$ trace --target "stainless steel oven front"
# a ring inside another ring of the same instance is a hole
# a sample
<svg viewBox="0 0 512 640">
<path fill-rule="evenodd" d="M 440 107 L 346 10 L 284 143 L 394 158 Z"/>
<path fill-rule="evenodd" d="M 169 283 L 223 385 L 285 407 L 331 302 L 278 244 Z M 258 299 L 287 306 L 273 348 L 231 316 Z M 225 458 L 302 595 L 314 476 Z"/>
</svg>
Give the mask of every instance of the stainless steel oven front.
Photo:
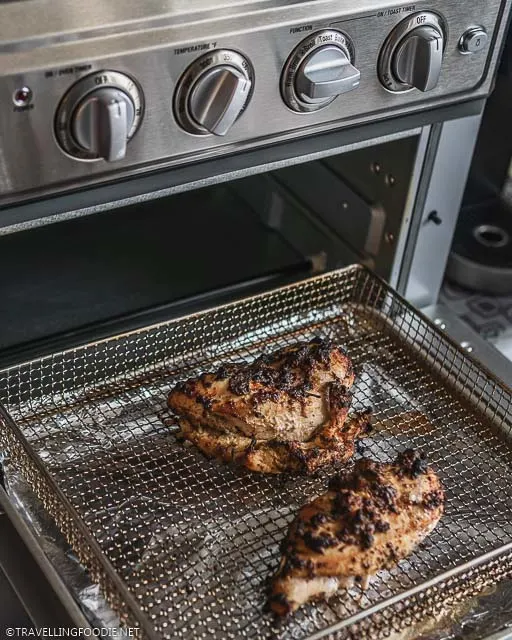
<svg viewBox="0 0 512 640">
<path fill-rule="evenodd" d="M 222 3 L 209 0 L 94 2 L 18 0 L 0 3 L 0 268 L 2 272 L 0 322 L 0 363 L 6 365 L 268 289 L 355 262 L 363 262 L 420 308 L 436 304 L 484 104 L 490 91 L 508 21 L 511 0 L 425 0 L 402 4 L 385 0 L 281 0 Z M 46 562 L 31 533 L 17 525 L 70 614 L 75 608 L 54 569 Z M 5 507 L 16 521 L 16 511 L 7 501 Z"/>
<path fill-rule="evenodd" d="M 83 6 L 69 0 L 47 3 L 42 0 L 3 2 L 0 8 L 1 78 L 0 82 L 2 158 L 0 175 L 1 201 L 6 204 L 27 197 L 140 174 L 286 141 L 485 97 L 490 89 L 509 10 L 506 0 L 467 1 L 430 0 L 401 4 L 387 0 L 260 1 L 220 4 L 207 0 L 188 2 L 93 2 Z"/>
<path fill-rule="evenodd" d="M 472 1 L 428 0 L 407 4 L 378 0 L 355 3 L 350 0 L 239 2 L 223 5 L 207 0 L 192 2 L 93 2 L 83 6 L 74 2 L 10 1 L 0 5 L 0 140 L 0 225 L 4 235 L 37 225 L 124 207 L 223 182 L 240 194 L 274 192 L 272 203 L 259 197 L 257 214 L 286 236 L 300 234 L 295 216 L 276 213 L 276 201 L 292 199 L 315 216 L 331 238 L 306 247 L 294 237 L 308 256 L 316 253 L 315 268 L 340 263 L 334 244 L 345 243 L 417 305 L 435 302 L 484 101 L 490 91 L 508 19 L 509 0 Z M 173 213 L 173 236 L 179 236 L 182 212 Z M 161 201 L 151 207 L 173 208 L 177 200 Z M 243 183 L 236 179 L 259 175 Z M 317 236 L 306 233 L 306 242 Z"/>
</svg>

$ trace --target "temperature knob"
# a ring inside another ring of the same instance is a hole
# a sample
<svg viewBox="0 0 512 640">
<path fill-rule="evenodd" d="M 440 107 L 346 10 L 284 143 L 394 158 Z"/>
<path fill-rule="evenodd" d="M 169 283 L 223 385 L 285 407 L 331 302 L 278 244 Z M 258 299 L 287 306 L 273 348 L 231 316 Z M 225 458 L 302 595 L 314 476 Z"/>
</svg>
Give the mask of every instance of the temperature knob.
<svg viewBox="0 0 512 640">
<path fill-rule="evenodd" d="M 213 134 L 220 136 L 226 135 L 246 107 L 250 99 L 254 81 L 251 65 L 241 54 L 228 50 L 217 50 L 198 59 L 185 71 L 178 84 L 174 99 L 174 108 L 176 117 L 181 127 L 191 133 L 201 135 Z"/>
<path fill-rule="evenodd" d="M 441 71 L 445 42 L 445 32 L 443 23 L 438 15 L 430 12 L 423 12 L 414 15 L 399 24 L 390 34 L 381 52 L 379 63 L 379 75 L 382 83 L 389 91 L 400 92 L 407 91 L 415 88 L 425 92 L 432 90 L 437 86 Z"/>
<path fill-rule="evenodd" d="M 328 105 L 339 95 L 357 88 L 360 83 L 360 71 L 353 66 L 354 52 L 351 41 L 341 32 L 334 30 L 326 30 L 316 33 L 305 40 L 293 51 L 284 68 L 281 80 L 281 91 L 286 104 L 296 112 L 309 112 L 318 110 Z"/>
<path fill-rule="evenodd" d="M 83 78 L 70 89 L 59 106 L 56 118 L 56 135 L 63 149 L 73 157 L 84 160 L 92 160 L 103 159 L 110 162 L 124 158 L 128 141 L 133 137 L 141 121 L 143 106 L 142 92 L 133 80 L 124 74 L 112 71 L 102 71 Z"/>
</svg>

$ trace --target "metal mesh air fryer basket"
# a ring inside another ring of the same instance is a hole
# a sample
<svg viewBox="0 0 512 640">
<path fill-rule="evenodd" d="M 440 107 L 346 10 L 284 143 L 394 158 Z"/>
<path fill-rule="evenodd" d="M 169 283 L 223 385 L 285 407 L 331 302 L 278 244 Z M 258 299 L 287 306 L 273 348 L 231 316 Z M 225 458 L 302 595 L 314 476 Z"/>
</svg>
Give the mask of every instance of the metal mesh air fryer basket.
<svg viewBox="0 0 512 640">
<path fill-rule="evenodd" d="M 6 409 L 0 430 L 1 441 L 123 620 L 151 638 L 252 638 L 378 637 L 406 628 L 428 615 L 441 615 L 447 608 L 512 575 L 511 392 L 447 338 L 376 277 L 362 267 L 351 267 L 236 303 L 40 359 L 1 372 L 0 399 Z M 377 429 L 358 452 L 386 462 L 408 446 L 422 450 L 440 474 L 448 495 L 445 514 L 434 533 L 407 559 L 390 572 L 381 572 L 364 592 L 356 588 L 343 591 L 328 601 L 306 605 L 284 622 L 265 612 L 266 582 L 279 563 L 278 546 L 300 505 L 325 488 L 328 471 L 315 477 L 263 476 L 205 459 L 196 449 L 176 442 L 175 425 L 166 408 L 166 394 L 177 381 L 217 367 L 220 362 L 250 360 L 261 353 L 313 336 L 331 337 L 347 348 L 358 373 L 353 410 L 372 406 Z"/>
</svg>

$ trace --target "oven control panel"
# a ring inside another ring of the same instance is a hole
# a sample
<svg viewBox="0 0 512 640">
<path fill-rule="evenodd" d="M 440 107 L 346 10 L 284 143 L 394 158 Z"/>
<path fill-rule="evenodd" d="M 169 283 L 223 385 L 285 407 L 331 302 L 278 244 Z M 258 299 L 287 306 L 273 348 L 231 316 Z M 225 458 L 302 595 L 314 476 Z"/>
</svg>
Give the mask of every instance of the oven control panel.
<svg viewBox="0 0 512 640">
<path fill-rule="evenodd" d="M 0 166 L 0 203 L 16 200 L 21 194 L 64 189 L 142 171 L 174 165 L 344 127 L 488 95 L 511 0 L 431 0 L 405 5 L 392 2 L 325 0 L 312 7 L 310 2 L 275 0 L 271 10 L 260 3 L 236 5 L 221 13 L 215 11 L 214 0 L 198 0 L 198 14 L 171 16 L 139 15 L 128 29 L 127 5 L 112 0 L 112 14 L 119 10 L 119 20 L 84 15 L 74 27 L 73 19 L 57 38 L 46 21 L 52 16 L 32 16 L 17 26 L 17 41 L 11 33 L 17 11 L 35 11 L 44 2 L 36 0 L 27 5 L 19 1 L 0 5 L 0 51 L 3 61 L 0 79 L 0 137 L 3 145 Z"/>
</svg>

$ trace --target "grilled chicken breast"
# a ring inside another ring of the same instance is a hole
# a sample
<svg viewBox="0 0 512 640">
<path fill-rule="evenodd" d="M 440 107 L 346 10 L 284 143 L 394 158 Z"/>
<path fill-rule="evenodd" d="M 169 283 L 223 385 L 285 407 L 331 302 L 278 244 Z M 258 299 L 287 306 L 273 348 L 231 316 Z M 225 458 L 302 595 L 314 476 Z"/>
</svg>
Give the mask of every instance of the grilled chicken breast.
<svg viewBox="0 0 512 640">
<path fill-rule="evenodd" d="M 215 373 L 206 373 L 197 378 L 180 383 L 169 394 L 168 405 L 179 417 L 180 435 L 193 443 L 207 455 L 226 461 L 236 462 L 256 471 L 272 473 L 287 471 L 300 471 L 311 472 L 326 464 L 344 461 L 353 456 L 355 439 L 370 429 L 368 412 L 347 422 L 347 416 L 351 400 L 350 388 L 355 380 L 350 358 L 340 347 L 327 340 L 315 339 L 307 343 L 299 343 L 260 357 L 250 364 L 231 364 L 223 366 Z"/>
<path fill-rule="evenodd" d="M 286 615 L 310 600 L 331 595 L 343 586 L 350 586 L 354 580 L 363 582 L 382 569 L 390 569 L 409 554 L 436 526 L 443 512 L 444 494 L 440 480 L 418 452 L 407 450 L 399 455 L 393 464 L 384 464 L 365 459 L 357 461 L 353 471 L 335 476 L 331 481 L 327 492 L 302 507 L 292 524 L 282 546 L 283 556 L 278 570 L 272 581 L 269 603 L 271 609 L 278 615 Z"/>
</svg>

